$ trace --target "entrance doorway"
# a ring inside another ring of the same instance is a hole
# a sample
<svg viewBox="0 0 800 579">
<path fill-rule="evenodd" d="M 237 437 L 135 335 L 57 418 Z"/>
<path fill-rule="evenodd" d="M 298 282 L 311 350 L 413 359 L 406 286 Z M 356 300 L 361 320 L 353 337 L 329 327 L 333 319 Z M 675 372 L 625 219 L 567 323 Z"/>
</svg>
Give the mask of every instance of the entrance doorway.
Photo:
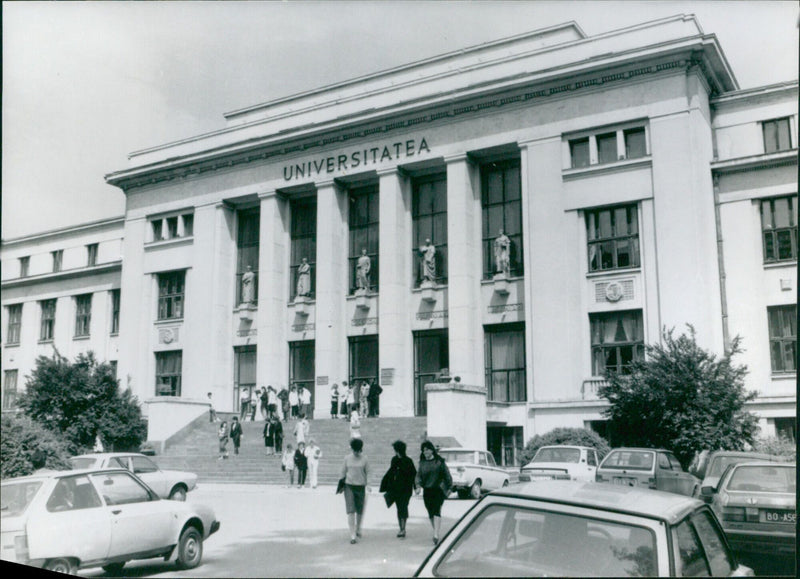
<svg viewBox="0 0 800 579">
<path fill-rule="evenodd" d="M 517 427 L 497 426 L 487 426 L 487 449 L 494 457 L 496 464 L 502 466 L 521 466 L 520 461 L 521 454 L 524 446 L 523 439 L 523 430 L 521 426 Z"/>
<path fill-rule="evenodd" d="M 427 416 L 427 404 L 425 388 L 425 384 L 432 383 L 440 376 L 443 369 L 447 369 L 449 365 L 449 353 L 448 334 L 447 330 L 434 330 L 414 333 L 414 382 L 415 416 Z"/>
<path fill-rule="evenodd" d="M 377 384 L 379 356 L 379 344 L 377 335 L 369 336 L 351 337 L 349 340 L 350 360 L 349 373 L 349 385 L 359 387 L 364 381 L 368 382 L 371 386 Z"/>
<path fill-rule="evenodd" d="M 312 415 L 306 418 L 313 419 L 313 409 L 317 402 L 315 390 L 315 342 L 312 340 L 289 342 L 290 354 L 290 386 L 297 386 L 298 396 L 303 387 L 308 388 L 312 396 L 312 408 L 310 411 Z"/>
</svg>

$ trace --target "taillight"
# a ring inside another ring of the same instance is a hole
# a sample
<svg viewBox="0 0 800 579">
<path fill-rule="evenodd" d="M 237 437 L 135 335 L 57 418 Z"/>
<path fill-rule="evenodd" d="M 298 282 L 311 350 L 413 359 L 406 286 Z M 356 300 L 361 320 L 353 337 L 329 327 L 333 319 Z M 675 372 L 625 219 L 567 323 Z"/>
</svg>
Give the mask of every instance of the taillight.
<svg viewBox="0 0 800 579">
<path fill-rule="evenodd" d="M 24 563 L 28 561 L 29 552 L 28 548 L 27 537 L 26 535 L 17 535 L 14 539 L 14 546 L 15 554 L 17 562 Z"/>
<path fill-rule="evenodd" d="M 655 477 L 650 477 L 648 480 L 648 485 L 650 489 L 657 489 L 657 482 Z"/>
<path fill-rule="evenodd" d="M 722 517 L 723 521 L 738 522 L 745 522 L 746 516 L 745 508 L 741 507 L 726 507 L 722 509 Z"/>
</svg>

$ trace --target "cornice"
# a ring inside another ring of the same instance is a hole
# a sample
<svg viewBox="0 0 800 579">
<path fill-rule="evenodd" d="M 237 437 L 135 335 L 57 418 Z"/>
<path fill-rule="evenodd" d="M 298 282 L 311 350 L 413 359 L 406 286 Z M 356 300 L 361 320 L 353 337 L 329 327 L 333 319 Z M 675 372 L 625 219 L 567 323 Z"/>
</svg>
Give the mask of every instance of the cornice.
<svg viewBox="0 0 800 579">
<path fill-rule="evenodd" d="M 776 153 L 766 154 L 761 154 L 713 162 L 711 164 L 712 173 L 719 174 L 728 174 L 742 172 L 747 172 L 775 167 L 797 164 L 798 158 L 798 148 L 793 149 Z"/>
<path fill-rule="evenodd" d="M 30 286 L 53 281 L 62 281 L 82 277 L 87 277 L 117 271 L 121 271 L 122 264 L 122 260 L 118 260 L 89 267 L 84 267 L 30 276 L 14 278 L 2 281 L 0 285 L 0 289 L 4 290 L 13 288 Z"/>
<path fill-rule="evenodd" d="M 51 237 L 62 236 L 117 225 L 122 230 L 125 220 L 125 215 L 116 217 L 89 222 L 57 229 L 54 229 L 29 235 L 6 239 L 0 242 L 4 248 L 19 244 L 40 241 Z"/>
</svg>

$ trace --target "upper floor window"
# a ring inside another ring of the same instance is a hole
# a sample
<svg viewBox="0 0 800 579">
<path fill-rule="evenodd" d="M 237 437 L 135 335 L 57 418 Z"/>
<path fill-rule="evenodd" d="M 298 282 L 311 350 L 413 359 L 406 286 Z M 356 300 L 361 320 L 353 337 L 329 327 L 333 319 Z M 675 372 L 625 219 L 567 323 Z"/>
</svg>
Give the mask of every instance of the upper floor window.
<svg viewBox="0 0 800 579">
<path fill-rule="evenodd" d="M 634 128 L 623 130 L 623 135 L 625 147 L 625 157 L 628 159 L 639 158 L 647 155 L 646 138 L 646 133 L 644 127 L 636 127 Z"/>
<path fill-rule="evenodd" d="M 20 273 L 20 277 L 28 277 L 29 273 L 30 256 L 25 256 L 20 258 L 19 259 Z"/>
<path fill-rule="evenodd" d="M 182 351 L 178 351 L 156 352 L 156 396 L 181 396 L 182 358 Z"/>
<path fill-rule="evenodd" d="M 40 337 L 40 341 L 49 341 L 54 339 L 54 331 L 56 307 L 56 299 L 51 299 L 49 300 L 44 300 L 39 302 L 41 311 Z"/>
<path fill-rule="evenodd" d="M 87 250 L 87 266 L 93 266 L 97 264 L 98 244 L 94 243 L 86 246 Z"/>
<path fill-rule="evenodd" d="M 121 294 L 119 289 L 111 290 L 111 301 L 112 305 L 111 318 L 111 324 L 110 333 L 114 335 L 119 333 L 120 305 Z"/>
<path fill-rule="evenodd" d="M 177 271 L 166 273 L 158 274 L 159 299 L 158 302 L 158 320 L 183 318 L 183 313 L 184 291 L 185 271 Z"/>
<path fill-rule="evenodd" d="M 63 250 L 58 250 L 51 252 L 52 258 L 52 272 L 60 272 L 62 267 Z"/>
<path fill-rule="evenodd" d="M 258 289 L 259 255 L 260 223 L 260 209 L 257 207 L 253 209 L 244 210 L 237 212 L 237 270 L 236 274 L 237 284 L 236 304 L 249 303 L 257 303 Z"/>
<path fill-rule="evenodd" d="M 783 373 L 796 372 L 797 352 L 796 348 L 797 336 L 797 307 L 795 303 L 791 305 L 768 307 L 768 316 L 772 372 Z"/>
<path fill-rule="evenodd" d="M 482 230 L 484 277 L 488 279 L 499 273 L 505 273 L 511 276 L 522 276 L 524 272 L 523 260 L 521 188 L 520 163 L 518 159 L 489 163 L 481 165 L 482 221 Z M 508 243 L 503 247 L 498 248 L 497 240 L 504 235 Z"/>
<path fill-rule="evenodd" d="M 14 369 L 15 370 L 6 370 L 4 376 L 4 381 L 2 391 L 2 410 L 11 410 L 15 408 L 18 394 L 17 390 L 18 370 Z"/>
<path fill-rule="evenodd" d="M 151 237 L 150 241 L 159 241 L 178 238 L 191 237 L 193 234 L 193 213 L 182 214 L 163 217 L 151 218 L 150 222 L 151 232 Z"/>
<path fill-rule="evenodd" d="M 290 296 L 291 300 L 298 296 L 312 297 L 315 293 L 316 269 L 316 232 L 317 206 L 315 198 L 302 198 L 291 200 L 291 215 Z"/>
<path fill-rule="evenodd" d="M 519 402 L 526 401 L 526 373 L 524 328 L 519 324 L 508 324 L 503 326 L 487 327 L 485 333 L 485 368 L 488 400 L 498 402 Z"/>
<path fill-rule="evenodd" d="M 598 155 L 598 163 L 602 164 L 607 163 L 611 163 L 617 161 L 617 132 L 612 132 L 610 133 L 600 134 L 596 136 Z"/>
<path fill-rule="evenodd" d="M 644 360 L 644 344 L 642 310 L 637 310 L 590 314 L 591 341 L 592 355 L 592 371 L 594 376 L 604 376 L 608 372 L 627 372 L 633 360 Z"/>
<path fill-rule="evenodd" d="M 638 267 L 640 263 L 639 253 L 639 239 L 637 209 L 637 205 L 626 205 L 616 207 L 587 211 L 586 216 L 589 268 L 591 272 L 634 267 Z"/>
<path fill-rule="evenodd" d="M 354 293 L 358 289 L 365 289 L 371 291 L 379 291 L 379 191 L 376 184 L 349 189 L 349 247 L 350 293 Z"/>
<path fill-rule="evenodd" d="M 797 259 L 798 245 L 798 222 L 797 195 L 761 200 L 761 217 L 763 237 L 764 257 L 765 262 L 772 262 Z"/>
<path fill-rule="evenodd" d="M 86 294 L 84 295 L 76 296 L 75 300 L 76 304 L 75 337 L 83 337 L 91 335 L 90 333 L 92 294 Z"/>
<path fill-rule="evenodd" d="M 569 167 L 574 168 L 582 168 L 595 165 L 613 163 L 619 161 L 644 157 L 649 154 L 647 144 L 647 132 L 645 126 L 639 125 L 579 137 L 568 140 L 570 160 Z"/>
<path fill-rule="evenodd" d="M 427 280 L 445 284 L 447 280 L 447 242 L 448 238 L 447 221 L 447 184 L 445 174 L 412 180 L 412 209 L 413 229 L 412 252 L 414 256 L 413 263 L 417 264 L 414 277 L 415 287 Z"/>
<path fill-rule="evenodd" d="M 790 118 L 784 118 L 771 120 L 762 122 L 765 153 L 771 153 L 791 149 Z"/>
<path fill-rule="evenodd" d="M 588 167 L 590 164 L 589 137 L 571 140 L 569 142 L 571 158 L 571 168 L 577 168 Z"/>
<path fill-rule="evenodd" d="M 15 304 L 7 307 L 8 317 L 8 321 L 6 337 L 6 343 L 10 345 L 13 344 L 19 344 L 20 340 L 21 326 L 22 304 Z"/>
</svg>

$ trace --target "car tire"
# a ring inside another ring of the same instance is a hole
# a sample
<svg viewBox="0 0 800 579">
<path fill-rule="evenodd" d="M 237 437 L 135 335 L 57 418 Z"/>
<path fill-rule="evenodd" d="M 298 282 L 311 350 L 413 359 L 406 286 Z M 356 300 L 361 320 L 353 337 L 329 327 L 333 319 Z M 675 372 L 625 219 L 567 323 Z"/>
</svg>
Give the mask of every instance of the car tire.
<svg viewBox="0 0 800 579">
<path fill-rule="evenodd" d="M 469 496 L 474 499 L 480 499 L 482 490 L 481 485 L 481 479 L 476 479 L 471 486 L 469 490 Z"/>
<path fill-rule="evenodd" d="M 184 529 L 180 537 L 177 547 L 178 551 L 176 563 L 179 569 L 191 569 L 196 567 L 201 563 L 203 548 L 203 541 L 201 533 L 194 527 L 191 526 Z"/>
<path fill-rule="evenodd" d="M 185 486 L 179 484 L 174 487 L 171 491 L 168 498 L 169 500 L 184 501 L 186 500 L 187 490 Z"/>
<path fill-rule="evenodd" d="M 57 558 L 49 560 L 44 566 L 44 569 L 53 572 L 74 575 L 76 572 L 76 566 L 72 560 L 67 558 Z"/>
<path fill-rule="evenodd" d="M 126 563 L 125 561 L 120 562 L 110 563 L 101 567 L 107 573 L 113 575 L 117 575 L 121 573 Z"/>
</svg>

